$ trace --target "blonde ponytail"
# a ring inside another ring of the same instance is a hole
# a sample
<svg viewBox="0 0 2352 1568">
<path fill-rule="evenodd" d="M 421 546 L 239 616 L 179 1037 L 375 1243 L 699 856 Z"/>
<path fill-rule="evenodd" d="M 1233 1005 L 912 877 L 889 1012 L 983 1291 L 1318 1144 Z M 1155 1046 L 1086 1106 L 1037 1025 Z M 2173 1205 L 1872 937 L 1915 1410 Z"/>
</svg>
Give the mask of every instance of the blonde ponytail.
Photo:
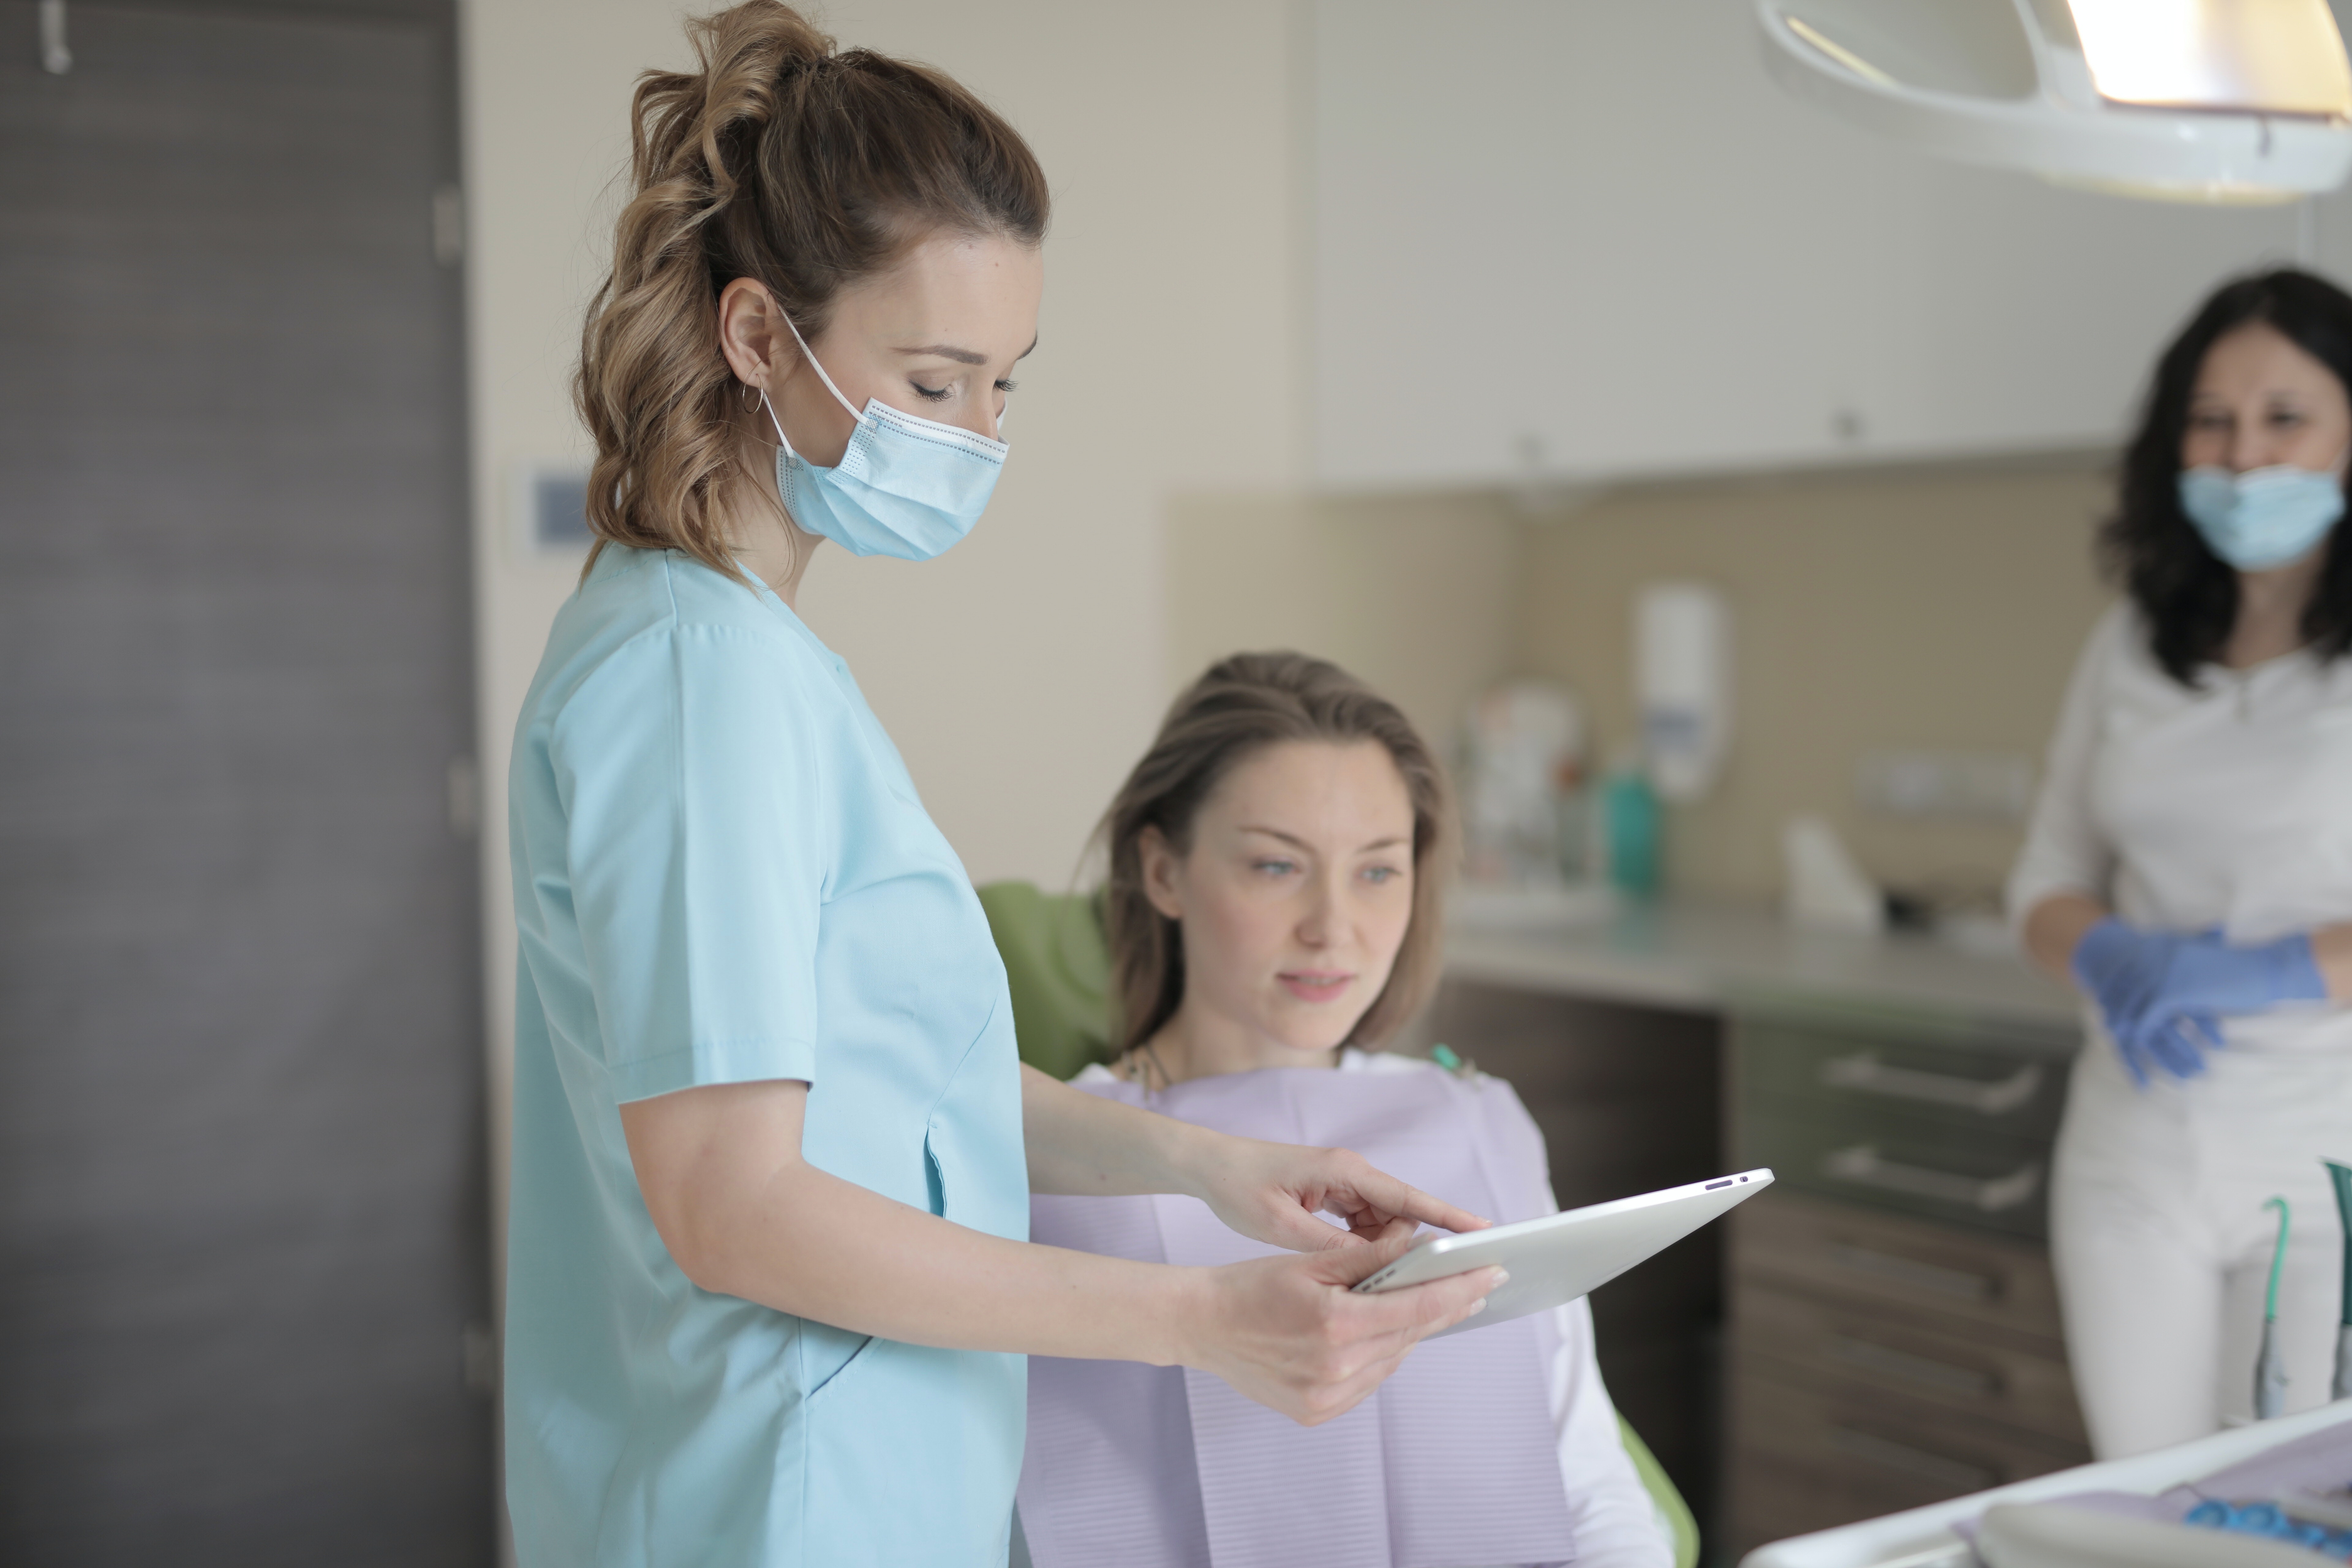
<svg viewBox="0 0 2352 1568">
<path fill-rule="evenodd" d="M 716 300 L 728 281 L 746 277 L 765 284 L 806 338 L 817 334 L 840 288 L 889 266 L 907 247 L 941 229 L 1041 242 L 1050 213 L 1043 171 L 1019 134 L 975 97 L 940 72 L 860 49 L 836 54 L 833 40 L 776 0 L 754 0 L 687 24 L 698 68 L 689 72 L 646 71 L 632 105 L 632 195 L 617 222 L 611 272 L 588 307 L 573 396 L 596 445 L 587 513 L 598 544 L 686 551 L 719 571 L 737 575 L 721 506 L 730 480 L 742 473 L 741 393 L 720 351 Z"/>
</svg>

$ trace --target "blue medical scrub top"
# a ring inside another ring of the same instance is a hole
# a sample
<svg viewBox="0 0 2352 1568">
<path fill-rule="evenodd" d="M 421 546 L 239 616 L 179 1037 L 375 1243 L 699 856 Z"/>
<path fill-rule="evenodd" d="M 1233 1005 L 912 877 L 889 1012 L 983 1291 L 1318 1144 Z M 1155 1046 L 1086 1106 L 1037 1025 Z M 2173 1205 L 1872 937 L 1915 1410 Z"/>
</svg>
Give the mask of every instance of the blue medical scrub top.
<svg viewBox="0 0 2352 1568">
<path fill-rule="evenodd" d="M 1026 1363 L 1019 1355 L 947 1351 L 877 1340 L 698 1289 L 674 1264 L 652 1224 L 625 1147 L 617 1105 L 698 1085 L 806 1079 L 805 1158 L 842 1178 L 981 1231 L 1025 1240 L 1028 1213 L 1017 1061 L 1004 973 L 966 872 L 937 829 L 845 667 L 770 591 L 730 581 L 682 553 L 608 548 L 556 622 L 516 729 L 509 802 L 519 953 L 512 1188 L 505 1356 L 508 1488 L 520 1561 L 529 1566 L 1002 1564 L 1024 1439 Z"/>
</svg>

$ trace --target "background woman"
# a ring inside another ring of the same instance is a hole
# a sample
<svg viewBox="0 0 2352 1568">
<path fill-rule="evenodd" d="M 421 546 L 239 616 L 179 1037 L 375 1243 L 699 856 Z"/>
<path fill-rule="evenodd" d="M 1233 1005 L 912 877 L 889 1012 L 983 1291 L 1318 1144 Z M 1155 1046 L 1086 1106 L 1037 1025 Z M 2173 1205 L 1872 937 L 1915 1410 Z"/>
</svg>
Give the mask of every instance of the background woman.
<svg viewBox="0 0 2352 1568">
<path fill-rule="evenodd" d="M 633 193 L 585 330 L 577 397 L 597 446 L 590 504 L 601 547 L 555 626 L 515 731 L 510 813 L 520 953 L 507 1353 L 508 1481 L 520 1558 L 526 1564 L 1002 1564 L 1023 1433 L 1025 1351 L 1196 1365 L 1303 1421 L 1328 1418 L 1365 1396 L 1422 1336 L 1474 1311 L 1496 1270 L 1393 1297 L 1353 1297 L 1345 1288 L 1403 1249 L 1414 1218 L 1478 1225 L 1346 1154 L 1223 1138 L 1074 1091 L 1017 1065 L 1003 974 L 973 891 L 847 671 L 791 608 L 818 541 L 916 559 L 939 553 L 977 520 L 1006 452 L 997 437 L 1013 365 L 1035 342 L 1047 191 L 1032 153 L 1003 121 L 940 74 L 829 42 L 782 5 L 755 2 L 691 26 L 699 68 L 643 78 L 634 109 Z M 1331 1249 L 1211 1269 L 1166 1268 L 1025 1245 L 1030 1184 L 1066 1194 L 1182 1191 L 1266 1242 Z"/>
<path fill-rule="evenodd" d="M 1507 1083 L 1376 1050 L 1426 1000 L 1438 973 L 1447 815 L 1439 765 L 1401 712 L 1334 666 L 1293 653 L 1224 659 L 1180 697 L 1107 816 L 1108 931 L 1124 1055 L 1073 1080 L 1091 1094 L 1228 1131 L 1363 1146 L 1377 1161 L 1475 1198 L 1501 1221 L 1555 1213 L 1540 1133 Z M 1313 1432 L 1267 1419 L 1213 1385 L 1177 1371 L 1041 1359 L 1032 1363 L 1032 1435 L 1020 1492 L 1023 1526 L 1038 1568 L 1110 1563 L 1142 1568 L 1245 1561 L 1339 1565 L 1369 1562 L 1576 1563 L 1582 1568 L 1671 1563 L 1671 1547 L 1624 1447 L 1596 1362 L 1588 1305 L 1572 1306 L 1430 1344 L 1362 1407 Z M 1042 1195 L 1032 1204 L 1037 1238 L 1134 1258 L 1205 1264 L 1264 1253 L 1182 1197 L 1077 1203 Z M 1317 1510 L 1299 1510 L 1298 1477 L 1312 1477 Z"/>
<path fill-rule="evenodd" d="M 2319 1158 L 2352 1151 L 2352 552 L 2339 526 L 2352 423 L 2352 298 L 2314 276 L 2280 270 L 2229 284 L 2210 300 L 2162 357 L 2103 543 L 2126 595 L 2094 631 L 2069 687 L 2031 832 L 2009 890 L 2031 956 L 2085 994 L 2090 1039 L 2076 1063 L 2053 1180 L 2053 1237 L 2071 1358 L 2095 1450 L 2111 1458 L 2194 1438 L 2249 1412 L 2264 1280 L 2277 1223 L 2262 1206 L 2274 1194 L 2290 1199 L 2296 1223 L 2278 1311 L 2293 1410 L 2327 1400 L 2341 1279 L 2333 1202 Z"/>
</svg>

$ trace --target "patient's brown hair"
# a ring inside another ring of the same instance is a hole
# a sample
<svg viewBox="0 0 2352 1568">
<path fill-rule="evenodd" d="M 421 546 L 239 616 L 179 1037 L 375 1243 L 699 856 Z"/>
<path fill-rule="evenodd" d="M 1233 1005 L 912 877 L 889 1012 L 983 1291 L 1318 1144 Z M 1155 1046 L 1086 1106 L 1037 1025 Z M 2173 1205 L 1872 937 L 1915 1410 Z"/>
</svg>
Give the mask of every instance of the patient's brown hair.
<svg viewBox="0 0 2352 1568">
<path fill-rule="evenodd" d="M 1154 909 L 1144 888 L 1141 847 L 1146 828 L 1157 828 L 1178 856 L 1189 853 L 1194 819 L 1203 802 L 1234 767 L 1265 746 L 1286 742 L 1378 742 L 1386 749 L 1405 784 L 1413 816 L 1413 887 L 1411 920 L 1385 985 L 1342 1043 L 1359 1045 L 1383 1039 L 1422 1007 L 1438 976 L 1449 806 L 1443 772 L 1431 751 L 1399 709 L 1330 662 L 1291 652 L 1236 654 L 1213 666 L 1173 702 L 1155 740 L 1121 788 L 1097 830 L 1109 851 L 1104 916 L 1111 952 L 1115 1039 L 1122 1051 L 1134 1049 L 1160 1031 L 1181 1003 L 1185 984 L 1180 923 Z"/>
</svg>

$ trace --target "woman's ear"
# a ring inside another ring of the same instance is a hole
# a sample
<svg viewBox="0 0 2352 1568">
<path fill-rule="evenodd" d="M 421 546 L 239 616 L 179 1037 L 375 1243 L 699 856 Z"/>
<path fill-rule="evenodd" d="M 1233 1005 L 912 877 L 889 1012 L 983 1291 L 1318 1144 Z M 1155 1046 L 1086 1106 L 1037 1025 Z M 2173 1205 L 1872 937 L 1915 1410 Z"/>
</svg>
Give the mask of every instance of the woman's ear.
<svg viewBox="0 0 2352 1568">
<path fill-rule="evenodd" d="M 798 353 L 778 357 L 778 340 L 788 337 L 781 310 L 765 286 L 753 279 L 739 278 L 725 285 L 719 300 L 719 330 L 722 352 L 735 375 L 744 384 L 767 390 L 772 395 L 798 364 Z"/>
<path fill-rule="evenodd" d="M 1181 903 L 1176 885 L 1181 861 L 1157 826 L 1145 826 L 1138 841 L 1143 892 L 1154 909 L 1167 919 L 1181 921 Z"/>
</svg>

